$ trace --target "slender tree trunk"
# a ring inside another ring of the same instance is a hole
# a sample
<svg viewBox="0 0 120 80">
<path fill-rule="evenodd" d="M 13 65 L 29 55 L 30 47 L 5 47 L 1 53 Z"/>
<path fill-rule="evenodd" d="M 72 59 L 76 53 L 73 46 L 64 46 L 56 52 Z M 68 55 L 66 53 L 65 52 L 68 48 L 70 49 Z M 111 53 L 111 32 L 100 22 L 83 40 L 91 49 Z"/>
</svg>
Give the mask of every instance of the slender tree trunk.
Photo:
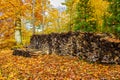
<svg viewBox="0 0 120 80">
<path fill-rule="evenodd" d="M 45 24 L 44 26 L 45 19 L 44 14 L 45 16 L 44 7 L 44 0 L 42 0 L 41 4 L 42 6 L 42 17 L 43 15 L 42 24 L 42 32 L 44 32 L 44 30 Z"/>
<path fill-rule="evenodd" d="M 21 19 L 19 18 L 18 17 L 15 21 L 15 27 L 16 25 L 15 34 L 15 39 L 17 43 L 18 44 L 22 44 L 22 39 L 21 26 Z"/>
<path fill-rule="evenodd" d="M 58 17 L 57 21 L 58 25 L 58 33 L 60 31 L 60 27 L 61 23 L 60 24 L 61 20 L 61 12 L 58 12 Z"/>
<path fill-rule="evenodd" d="M 69 31 L 71 31 L 71 27 L 72 17 L 72 7 L 71 5 L 70 14 L 70 20 L 69 27 Z"/>
<path fill-rule="evenodd" d="M 35 23 L 34 25 L 35 21 L 35 14 L 34 16 L 35 11 L 34 13 L 35 9 L 34 11 L 35 5 L 35 0 L 32 0 L 32 24 L 33 30 L 33 34 L 35 34 Z"/>
</svg>

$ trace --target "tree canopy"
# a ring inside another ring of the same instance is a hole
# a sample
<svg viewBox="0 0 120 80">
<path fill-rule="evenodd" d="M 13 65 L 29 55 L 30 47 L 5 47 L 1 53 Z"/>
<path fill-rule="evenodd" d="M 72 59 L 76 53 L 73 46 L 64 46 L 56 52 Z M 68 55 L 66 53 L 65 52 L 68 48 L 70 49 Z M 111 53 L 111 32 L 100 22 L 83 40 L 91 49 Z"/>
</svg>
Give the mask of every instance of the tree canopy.
<svg viewBox="0 0 120 80">
<path fill-rule="evenodd" d="M 113 33 L 117 35 L 119 35 L 120 31 L 120 1 L 118 0 L 65 0 L 65 2 L 61 4 L 65 6 L 63 10 L 59 10 L 63 8 L 64 7 L 60 7 L 56 8 L 51 5 L 49 0 L 0 0 L 0 6 L 1 4 L 0 11 L 0 36 L 3 40 L 9 38 L 14 39 L 14 34 L 17 35 L 18 33 L 16 33 L 18 30 L 19 34 L 20 38 L 24 40 L 26 36 L 36 33 L 35 34 L 43 33 L 47 34 L 53 32 L 59 32 L 76 31 L 95 32 L 100 32 Z M 29 34 L 25 36 L 25 33 L 29 33 Z"/>
</svg>

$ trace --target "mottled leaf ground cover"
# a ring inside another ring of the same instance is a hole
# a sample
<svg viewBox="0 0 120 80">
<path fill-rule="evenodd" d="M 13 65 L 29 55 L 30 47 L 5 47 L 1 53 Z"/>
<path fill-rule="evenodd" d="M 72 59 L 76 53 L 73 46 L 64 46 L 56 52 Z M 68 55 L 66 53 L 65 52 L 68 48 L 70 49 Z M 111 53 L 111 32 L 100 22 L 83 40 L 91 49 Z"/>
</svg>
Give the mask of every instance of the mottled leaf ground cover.
<svg viewBox="0 0 120 80">
<path fill-rule="evenodd" d="M 89 63 L 74 57 L 66 56 L 59 56 L 54 54 L 50 55 L 40 55 L 37 57 L 27 58 L 20 56 L 13 56 L 11 50 L 3 50 L 1 51 L 0 52 L 0 80 L 120 80 L 120 65 L 105 65 L 94 63 Z"/>
</svg>

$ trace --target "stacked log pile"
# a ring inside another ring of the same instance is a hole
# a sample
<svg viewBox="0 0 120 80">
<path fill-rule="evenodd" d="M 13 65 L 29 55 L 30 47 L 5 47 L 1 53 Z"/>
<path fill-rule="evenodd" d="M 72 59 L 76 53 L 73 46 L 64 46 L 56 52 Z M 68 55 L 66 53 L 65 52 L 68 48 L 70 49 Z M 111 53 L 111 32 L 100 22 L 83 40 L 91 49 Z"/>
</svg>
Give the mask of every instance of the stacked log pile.
<svg viewBox="0 0 120 80">
<path fill-rule="evenodd" d="M 43 53 L 48 54 L 55 53 L 59 55 L 68 55 L 77 56 L 83 59 L 91 62 L 95 62 L 110 63 L 120 63 L 120 42 L 111 42 L 105 39 L 106 37 L 110 37 L 106 34 L 100 34 L 90 33 L 74 32 L 69 32 L 67 33 L 54 33 L 50 34 L 34 35 L 31 37 L 30 46 L 31 48 L 35 49 L 39 49 Z"/>
</svg>

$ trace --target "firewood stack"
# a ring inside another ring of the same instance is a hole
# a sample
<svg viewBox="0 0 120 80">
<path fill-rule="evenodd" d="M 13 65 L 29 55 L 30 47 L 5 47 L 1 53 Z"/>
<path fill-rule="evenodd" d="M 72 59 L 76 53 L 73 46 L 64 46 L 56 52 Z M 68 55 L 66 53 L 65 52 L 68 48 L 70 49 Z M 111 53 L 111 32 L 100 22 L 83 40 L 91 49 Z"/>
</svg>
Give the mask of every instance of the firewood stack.
<svg viewBox="0 0 120 80">
<path fill-rule="evenodd" d="M 55 53 L 59 55 L 69 55 L 76 56 L 88 61 L 92 62 L 109 63 L 120 63 L 120 42 L 111 42 L 105 39 L 107 37 L 109 37 L 109 35 L 103 34 L 88 33 L 86 32 L 87 33 L 77 32 L 70 32 L 66 33 L 54 33 L 50 34 L 34 35 L 31 37 L 30 46 L 30 47 L 34 49 L 38 49 L 44 53 L 47 54 Z"/>
</svg>

